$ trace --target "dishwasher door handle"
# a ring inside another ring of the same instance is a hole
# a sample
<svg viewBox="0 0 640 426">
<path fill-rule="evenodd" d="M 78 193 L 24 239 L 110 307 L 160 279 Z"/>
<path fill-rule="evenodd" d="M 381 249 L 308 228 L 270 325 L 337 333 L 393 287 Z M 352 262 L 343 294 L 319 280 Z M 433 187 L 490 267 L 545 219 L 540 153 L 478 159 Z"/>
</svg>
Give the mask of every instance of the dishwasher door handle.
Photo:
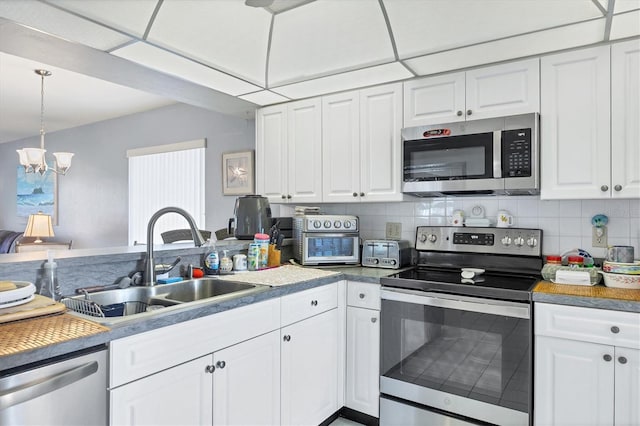
<svg viewBox="0 0 640 426">
<path fill-rule="evenodd" d="M 28 382 L 0 392 L 0 411 L 13 406 L 36 398 L 67 386 L 93 374 L 98 371 L 98 361 L 93 361 L 54 375 L 40 379 Z"/>
</svg>

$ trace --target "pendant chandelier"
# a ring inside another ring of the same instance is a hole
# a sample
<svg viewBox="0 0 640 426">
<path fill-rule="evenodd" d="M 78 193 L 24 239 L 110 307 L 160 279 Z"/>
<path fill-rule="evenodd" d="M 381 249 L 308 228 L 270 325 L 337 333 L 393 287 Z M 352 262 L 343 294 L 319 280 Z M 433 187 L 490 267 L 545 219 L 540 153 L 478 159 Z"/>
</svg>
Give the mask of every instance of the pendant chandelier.
<svg viewBox="0 0 640 426">
<path fill-rule="evenodd" d="M 17 150 L 20 163 L 24 168 L 26 173 L 33 173 L 37 172 L 42 175 L 48 170 L 64 175 L 71 166 L 71 160 L 74 154 L 67 152 L 61 152 L 53 153 L 55 160 L 55 167 L 51 167 L 47 164 L 45 156 L 46 152 L 44 148 L 44 78 L 51 75 L 50 71 L 42 69 L 36 69 L 35 73 L 41 76 L 41 97 L 40 142 L 40 148 L 25 148 Z"/>
</svg>

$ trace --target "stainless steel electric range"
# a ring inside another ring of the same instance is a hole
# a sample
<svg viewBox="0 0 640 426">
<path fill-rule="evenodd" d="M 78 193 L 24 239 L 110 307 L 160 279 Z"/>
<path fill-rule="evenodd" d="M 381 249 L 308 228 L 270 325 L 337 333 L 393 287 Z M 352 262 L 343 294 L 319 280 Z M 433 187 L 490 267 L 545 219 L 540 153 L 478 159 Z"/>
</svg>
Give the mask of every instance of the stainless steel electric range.
<svg viewBox="0 0 640 426">
<path fill-rule="evenodd" d="M 538 229 L 441 227 L 417 227 L 416 235 L 417 267 L 382 279 L 381 336 L 380 425 L 420 425 L 433 424 L 464 425 L 475 424 L 528 425 L 532 423 L 532 346 L 533 342 L 531 296 L 542 266 L 542 231 Z"/>
</svg>

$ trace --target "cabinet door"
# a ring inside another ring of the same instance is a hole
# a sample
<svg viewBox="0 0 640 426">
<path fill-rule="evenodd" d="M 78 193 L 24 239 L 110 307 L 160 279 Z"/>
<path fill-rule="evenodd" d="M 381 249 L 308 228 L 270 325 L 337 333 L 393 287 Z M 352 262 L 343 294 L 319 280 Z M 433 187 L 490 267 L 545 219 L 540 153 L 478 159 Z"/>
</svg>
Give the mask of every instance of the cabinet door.
<svg viewBox="0 0 640 426">
<path fill-rule="evenodd" d="M 267 197 L 270 202 L 277 203 L 286 202 L 286 197 L 288 193 L 287 182 L 287 105 L 277 105 L 272 107 L 263 108 L 257 111 L 256 120 L 256 193 Z"/>
<path fill-rule="evenodd" d="M 213 425 L 275 425 L 280 423 L 280 331 L 274 331 L 214 353 L 213 361 L 216 368 L 213 374 L 214 379 L 213 390 Z"/>
<path fill-rule="evenodd" d="M 640 392 L 640 350 L 616 347 L 615 352 L 615 425 L 620 426 L 640 425 Z"/>
<path fill-rule="evenodd" d="M 323 202 L 347 202 L 360 201 L 360 159 L 359 140 L 360 136 L 359 123 L 359 94 L 357 91 L 322 97 L 322 136 Z"/>
<path fill-rule="evenodd" d="M 560 339 L 543 336 L 536 336 L 534 388 L 534 420 L 536 425 L 556 425 L 560 426 L 573 425 L 587 426 L 591 425 L 598 426 L 613 425 L 614 395 L 614 347 L 610 346 L 565 339 Z"/>
<path fill-rule="evenodd" d="M 287 117 L 288 121 L 288 183 L 287 202 L 322 202 L 322 154 L 321 101 L 319 97 L 289 104 Z"/>
<path fill-rule="evenodd" d="M 338 316 L 337 309 L 332 310 L 286 327 L 282 329 L 281 364 L 281 425 L 318 425 L 338 410 L 338 374 L 337 370 L 338 360 Z"/>
<path fill-rule="evenodd" d="M 507 63 L 506 64 L 476 69 L 466 72 L 466 120 L 479 119 L 536 112 L 540 111 L 539 68 L 539 58 L 529 60 Z"/>
<path fill-rule="evenodd" d="M 610 74 L 609 45 L 593 48 L 542 57 L 541 64 L 541 198 L 546 199 L 610 198 Z"/>
<path fill-rule="evenodd" d="M 611 95 L 612 103 L 611 120 L 612 178 L 611 182 L 613 197 L 628 198 L 640 198 L 640 40 L 633 40 L 611 45 Z"/>
<path fill-rule="evenodd" d="M 110 424 L 119 426 L 130 425 L 212 425 L 212 386 L 213 375 L 205 371 L 206 367 L 212 363 L 212 356 L 208 355 L 111 390 L 110 395 Z"/>
<path fill-rule="evenodd" d="M 347 339 L 346 356 L 347 360 L 346 371 L 346 406 L 374 417 L 379 417 L 379 358 L 380 346 L 379 311 L 352 307 L 347 307 Z"/>
<path fill-rule="evenodd" d="M 360 201 L 402 201 L 401 184 L 402 147 L 400 138 L 402 122 L 402 87 L 400 83 L 362 90 L 360 95 L 360 192 L 364 194 Z"/>
<path fill-rule="evenodd" d="M 404 127 L 409 127 L 453 122 L 465 120 L 465 73 L 461 72 L 409 81 L 404 83 Z"/>
</svg>

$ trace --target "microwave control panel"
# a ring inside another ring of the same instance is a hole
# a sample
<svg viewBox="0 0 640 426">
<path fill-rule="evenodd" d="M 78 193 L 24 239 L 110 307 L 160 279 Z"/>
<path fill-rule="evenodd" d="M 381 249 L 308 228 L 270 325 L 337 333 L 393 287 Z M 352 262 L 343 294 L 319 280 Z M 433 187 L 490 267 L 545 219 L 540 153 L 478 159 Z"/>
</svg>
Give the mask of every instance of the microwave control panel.
<svg viewBox="0 0 640 426">
<path fill-rule="evenodd" d="M 529 177 L 532 173 L 531 160 L 532 156 L 531 133 L 531 129 L 526 129 L 508 130 L 502 131 L 502 153 L 503 177 Z"/>
</svg>

